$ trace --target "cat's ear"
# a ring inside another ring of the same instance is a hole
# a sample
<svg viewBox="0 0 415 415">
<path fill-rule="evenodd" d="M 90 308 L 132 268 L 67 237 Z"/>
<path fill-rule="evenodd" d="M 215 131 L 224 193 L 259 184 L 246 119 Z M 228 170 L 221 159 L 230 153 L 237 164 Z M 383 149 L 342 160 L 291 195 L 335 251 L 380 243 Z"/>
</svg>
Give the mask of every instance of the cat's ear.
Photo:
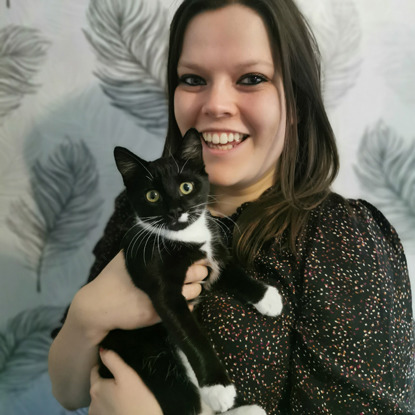
<svg viewBox="0 0 415 415">
<path fill-rule="evenodd" d="M 142 159 L 127 149 L 126 148 L 117 146 L 114 150 L 114 156 L 117 167 L 123 178 L 124 183 L 126 186 L 134 180 L 138 175 L 142 177 L 149 174 L 148 169 L 148 162 Z"/>
<path fill-rule="evenodd" d="M 178 151 L 181 159 L 186 160 L 193 160 L 200 165 L 204 167 L 203 160 L 203 156 L 201 138 L 200 133 L 194 128 L 192 128 L 187 131 L 182 140 L 180 147 Z"/>
</svg>

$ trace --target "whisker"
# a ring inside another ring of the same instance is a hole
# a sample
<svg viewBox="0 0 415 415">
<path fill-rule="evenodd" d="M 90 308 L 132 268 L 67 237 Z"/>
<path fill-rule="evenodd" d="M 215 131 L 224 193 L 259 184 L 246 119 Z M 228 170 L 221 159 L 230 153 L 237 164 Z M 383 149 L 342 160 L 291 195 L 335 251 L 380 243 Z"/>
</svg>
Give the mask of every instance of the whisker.
<svg viewBox="0 0 415 415">
<path fill-rule="evenodd" d="M 152 179 L 154 179 L 153 175 L 151 173 L 147 168 L 140 160 L 136 159 L 137 163 L 138 161 L 139 163 L 147 172 L 151 178 Z"/>
<path fill-rule="evenodd" d="M 148 236 L 145 243 L 143 250 L 143 257 L 144 265 L 147 266 L 145 254 L 147 249 L 147 245 L 150 239 L 151 239 L 152 233 L 150 232 L 148 232 Z"/>
<path fill-rule="evenodd" d="M 163 245 L 165 250 L 166 250 L 169 255 L 171 254 L 169 250 L 167 245 L 166 244 L 166 238 L 162 238 Z M 162 231 L 167 227 L 164 225 L 162 225 L 162 227 L 161 231 Z"/>
<path fill-rule="evenodd" d="M 178 164 L 171 151 L 171 148 L 170 150 L 170 154 L 169 154 L 171 158 L 172 158 L 175 163 L 177 167 L 178 174 L 180 174 L 180 169 Z"/>
<path fill-rule="evenodd" d="M 144 238 L 140 238 L 144 235 L 148 233 L 149 233 L 146 229 L 142 229 L 136 236 L 134 239 L 134 243 L 132 249 L 133 254 L 135 250 L 135 257 L 138 253 L 138 251 L 141 246 L 141 245 L 143 242 Z M 136 248 L 136 245 L 139 240 L 138 246 Z"/>
<path fill-rule="evenodd" d="M 188 158 L 183 165 L 182 168 L 179 173 L 180 175 L 182 173 L 186 165 L 190 159 L 191 158 Z"/>
</svg>

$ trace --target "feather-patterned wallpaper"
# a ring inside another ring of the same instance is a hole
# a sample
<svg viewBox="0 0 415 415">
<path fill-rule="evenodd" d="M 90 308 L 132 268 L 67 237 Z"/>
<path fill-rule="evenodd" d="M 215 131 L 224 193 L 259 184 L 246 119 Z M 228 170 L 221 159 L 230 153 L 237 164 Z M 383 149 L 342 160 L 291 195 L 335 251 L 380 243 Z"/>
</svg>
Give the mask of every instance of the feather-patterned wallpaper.
<svg viewBox="0 0 415 415">
<path fill-rule="evenodd" d="M 74 0 L 69 2 L 18 0 L 0 0 L 0 410 L 1 414 L 59 415 L 67 414 L 52 397 L 47 372 L 47 355 L 50 342 L 49 333 L 75 292 L 84 282 L 93 259 L 92 250 L 113 208 L 113 199 L 123 187 L 112 157 L 113 146 L 120 145 L 131 147 L 145 158 L 156 158 L 161 152 L 166 124 L 165 72 L 169 20 L 180 0 Z M 323 89 L 328 112 L 338 139 L 342 168 L 334 189 L 349 197 L 363 197 L 378 206 L 398 230 L 406 250 L 412 282 L 415 278 L 415 133 L 413 116 L 415 108 L 415 3 L 411 0 L 312 0 L 296 0 L 308 18 L 319 42 L 323 59 Z M 87 414 L 85 409 L 75 413 Z"/>
</svg>

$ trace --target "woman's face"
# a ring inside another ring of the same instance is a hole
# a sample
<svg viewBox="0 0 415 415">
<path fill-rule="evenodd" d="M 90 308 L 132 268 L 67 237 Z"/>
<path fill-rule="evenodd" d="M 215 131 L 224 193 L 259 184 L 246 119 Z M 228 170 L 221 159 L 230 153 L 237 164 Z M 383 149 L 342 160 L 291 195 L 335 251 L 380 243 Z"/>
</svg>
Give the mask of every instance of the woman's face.
<svg viewBox="0 0 415 415">
<path fill-rule="evenodd" d="M 285 103 L 281 80 L 276 73 L 267 31 L 261 18 L 252 9 L 239 5 L 232 5 L 218 10 L 205 12 L 195 17 L 190 23 L 185 33 L 182 51 L 177 68 L 180 81 L 176 89 L 174 99 L 175 117 L 182 135 L 192 126 L 203 134 L 203 156 L 213 191 L 216 195 L 220 190 L 252 193 L 258 195 L 273 184 L 277 160 L 280 156 L 284 145 L 286 118 Z"/>
</svg>

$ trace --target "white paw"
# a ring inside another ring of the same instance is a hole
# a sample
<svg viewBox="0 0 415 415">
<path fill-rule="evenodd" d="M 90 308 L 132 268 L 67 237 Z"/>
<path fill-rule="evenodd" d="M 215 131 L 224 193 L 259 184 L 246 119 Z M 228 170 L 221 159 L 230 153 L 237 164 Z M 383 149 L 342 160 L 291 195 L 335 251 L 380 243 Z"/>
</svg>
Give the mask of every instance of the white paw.
<svg viewBox="0 0 415 415">
<path fill-rule="evenodd" d="M 277 316 L 281 313 L 283 305 L 282 297 L 276 288 L 269 286 L 266 291 L 264 297 L 257 303 L 252 305 L 256 306 L 255 307 L 261 314 L 271 316 Z"/>
<path fill-rule="evenodd" d="M 236 390 L 234 385 L 222 386 L 224 385 L 215 385 L 213 386 L 206 386 L 201 388 L 200 390 L 203 401 L 212 408 L 215 412 L 223 412 L 227 410 L 233 406 L 236 395 Z"/>
<path fill-rule="evenodd" d="M 267 415 L 264 409 L 263 409 L 257 405 L 248 405 L 240 407 L 239 407 L 226 412 L 224 415 Z"/>
</svg>

